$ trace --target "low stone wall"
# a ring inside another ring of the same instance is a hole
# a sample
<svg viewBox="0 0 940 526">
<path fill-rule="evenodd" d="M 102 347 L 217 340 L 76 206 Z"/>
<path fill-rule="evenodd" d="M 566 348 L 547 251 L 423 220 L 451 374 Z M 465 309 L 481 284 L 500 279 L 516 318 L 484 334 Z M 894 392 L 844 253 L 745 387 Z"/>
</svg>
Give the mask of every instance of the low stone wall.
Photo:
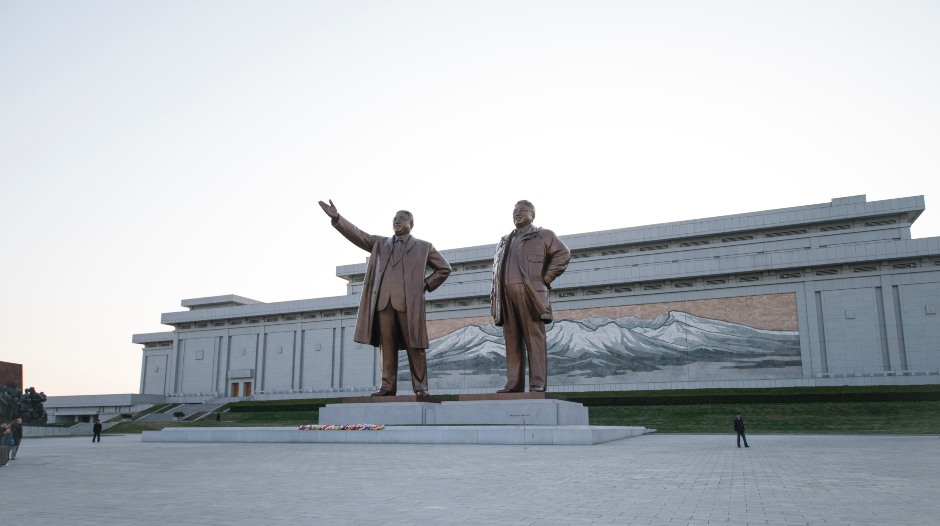
<svg viewBox="0 0 940 526">
<path fill-rule="evenodd" d="M 79 423 L 68 427 L 50 426 L 37 426 L 23 425 L 24 437 L 45 437 L 68 436 L 91 436 L 93 433 L 93 423 Z M 113 427 L 117 423 L 103 423 L 103 431 Z"/>
<path fill-rule="evenodd" d="M 24 425 L 23 430 L 24 437 L 64 436 L 72 436 L 72 428 L 82 424 L 77 424 L 69 427 L 36 426 Z M 91 428 L 89 427 L 88 434 L 91 434 Z"/>
</svg>

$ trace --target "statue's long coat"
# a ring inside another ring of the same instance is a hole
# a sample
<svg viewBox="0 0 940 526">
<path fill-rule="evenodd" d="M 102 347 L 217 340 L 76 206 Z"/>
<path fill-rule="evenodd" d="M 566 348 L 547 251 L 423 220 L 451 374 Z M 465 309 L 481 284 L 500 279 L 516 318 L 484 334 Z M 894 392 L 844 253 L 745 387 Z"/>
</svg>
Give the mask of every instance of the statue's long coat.
<svg viewBox="0 0 940 526">
<path fill-rule="evenodd" d="M 518 234 L 514 232 L 502 237 L 498 245 L 494 258 L 492 287 L 491 292 L 491 312 L 495 326 L 504 326 L 504 296 L 503 287 L 506 270 L 506 251 L 510 244 L 514 235 L 522 235 L 521 240 L 516 249 L 521 252 L 518 259 L 520 263 L 519 272 L 525 279 L 525 289 L 530 302 L 527 314 L 531 314 L 540 319 L 546 324 L 551 323 L 554 318 L 549 297 L 550 284 L 565 271 L 570 261 L 571 252 L 552 230 L 531 226 L 524 233 Z"/>
<path fill-rule="evenodd" d="M 444 282 L 451 273 L 451 267 L 444 257 L 429 242 L 418 239 L 412 235 L 406 247 L 403 259 L 404 287 L 409 339 L 413 347 L 423 349 L 429 348 L 424 292 L 434 290 Z M 372 235 L 362 231 L 340 215 L 332 224 L 345 238 L 371 254 L 364 280 L 353 341 L 378 347 L 381 342 L 375 310 L 381 283 L 390 259 L 393 238 Z M 398 341 L 398 350 L 405 350 L 404 341 Z M 426 270 L 429 266 L 432 270 L 431 274 L 426 276 Z"/>
</svg>

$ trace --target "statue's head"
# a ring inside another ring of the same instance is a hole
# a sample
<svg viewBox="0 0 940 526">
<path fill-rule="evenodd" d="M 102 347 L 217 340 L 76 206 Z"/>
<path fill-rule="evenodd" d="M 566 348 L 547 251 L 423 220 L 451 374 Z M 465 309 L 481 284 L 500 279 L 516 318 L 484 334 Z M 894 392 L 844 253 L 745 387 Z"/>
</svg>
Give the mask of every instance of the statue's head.
<svg viewBox="0 0 940 526">
<path fill-rule="evenodd" d="M 399 210 L 396 214 L 393 220 L 393 230 L 396 236 L 404 236 L 409 234 L 413 228 L 414 222 L 412 213 L 406 210 Z"/>
<path fill-rule="evenodd" d="M 533 223 L 535 216 L 535 207 L 530 201 L 524 200 L 520 200 L 515 205 L 513 212 L 513 222 L 517 229 L 525 228 Z"/>
</svg>

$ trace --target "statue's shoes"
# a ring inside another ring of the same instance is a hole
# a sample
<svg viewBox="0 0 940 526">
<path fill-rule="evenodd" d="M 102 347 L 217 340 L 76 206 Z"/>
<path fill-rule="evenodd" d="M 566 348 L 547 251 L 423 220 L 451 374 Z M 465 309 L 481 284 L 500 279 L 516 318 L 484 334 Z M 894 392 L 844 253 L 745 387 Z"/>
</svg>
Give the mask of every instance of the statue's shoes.
<svg viewBox="0 0 940 526">
<path fill-rule="evenodd" d="M 395 396 L 395 393 L 393 392 L 388 391 L 384 390 L 381 390 L 374 392 L 370 395 L 374 397 L 381 396 Z"/>
<path fill-rule="evenodd" d="M 522 392 L 522 390 L 506 388 L 502 388 L 502 389 L 497 390 L 497 394 L 514 393 Z"/>
</svg>

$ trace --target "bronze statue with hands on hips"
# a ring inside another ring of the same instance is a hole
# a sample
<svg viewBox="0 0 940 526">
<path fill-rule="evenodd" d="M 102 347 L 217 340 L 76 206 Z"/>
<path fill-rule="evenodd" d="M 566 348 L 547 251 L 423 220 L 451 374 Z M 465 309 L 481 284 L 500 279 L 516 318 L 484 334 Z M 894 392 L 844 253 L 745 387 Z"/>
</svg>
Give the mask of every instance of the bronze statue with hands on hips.
<svg viewBox="0 0 940 526">
<path fill-rule="evenodd" d="M 527 354 L 529 373 L 529 391 L 544 392 L 547 388 L 548 367 L 545 325 L 552 322 L 553 317 L 549 296 L 550 284 L 565 271 L 571 258 L 570 249 L 550 230 L 533 226 L 536 207 L 526 199 L 516 202 L 512 215 L 515 229 L 500 240 L 494 258 L 494 270 L 491 294 L 491 312 L 496 326 L 502 326 L 505 340 L 507 367 L 507 383 L 498 393 L 523 392 L 525 385 L 525 359 Z"/>
<path fill-rule="evenodd" d="M 413 215 L 404 209 L 396 212 L 392 222 L 394 236 L 386 237 L 365 233 L 340 215 L 331 199 L 328 204 L 319 200 L 319 205 L 331 219 L 333 227 L 352 243 L 370 254 L 361 295 L 354 337 L 355 342 L 380 347 L 382 386 L 371 396 L 395 396 L 397 392 L 398 350 L 406 350 L 409 360 L 413 390 L 417 396 L 428 396 L 428 380 L 426 350 L 429 346 L 424 293 L 435 290 L 447 279 L 452 269 L 444 257 L 428 242 L 410 235 L 414 225 Z"/>
</svg>

